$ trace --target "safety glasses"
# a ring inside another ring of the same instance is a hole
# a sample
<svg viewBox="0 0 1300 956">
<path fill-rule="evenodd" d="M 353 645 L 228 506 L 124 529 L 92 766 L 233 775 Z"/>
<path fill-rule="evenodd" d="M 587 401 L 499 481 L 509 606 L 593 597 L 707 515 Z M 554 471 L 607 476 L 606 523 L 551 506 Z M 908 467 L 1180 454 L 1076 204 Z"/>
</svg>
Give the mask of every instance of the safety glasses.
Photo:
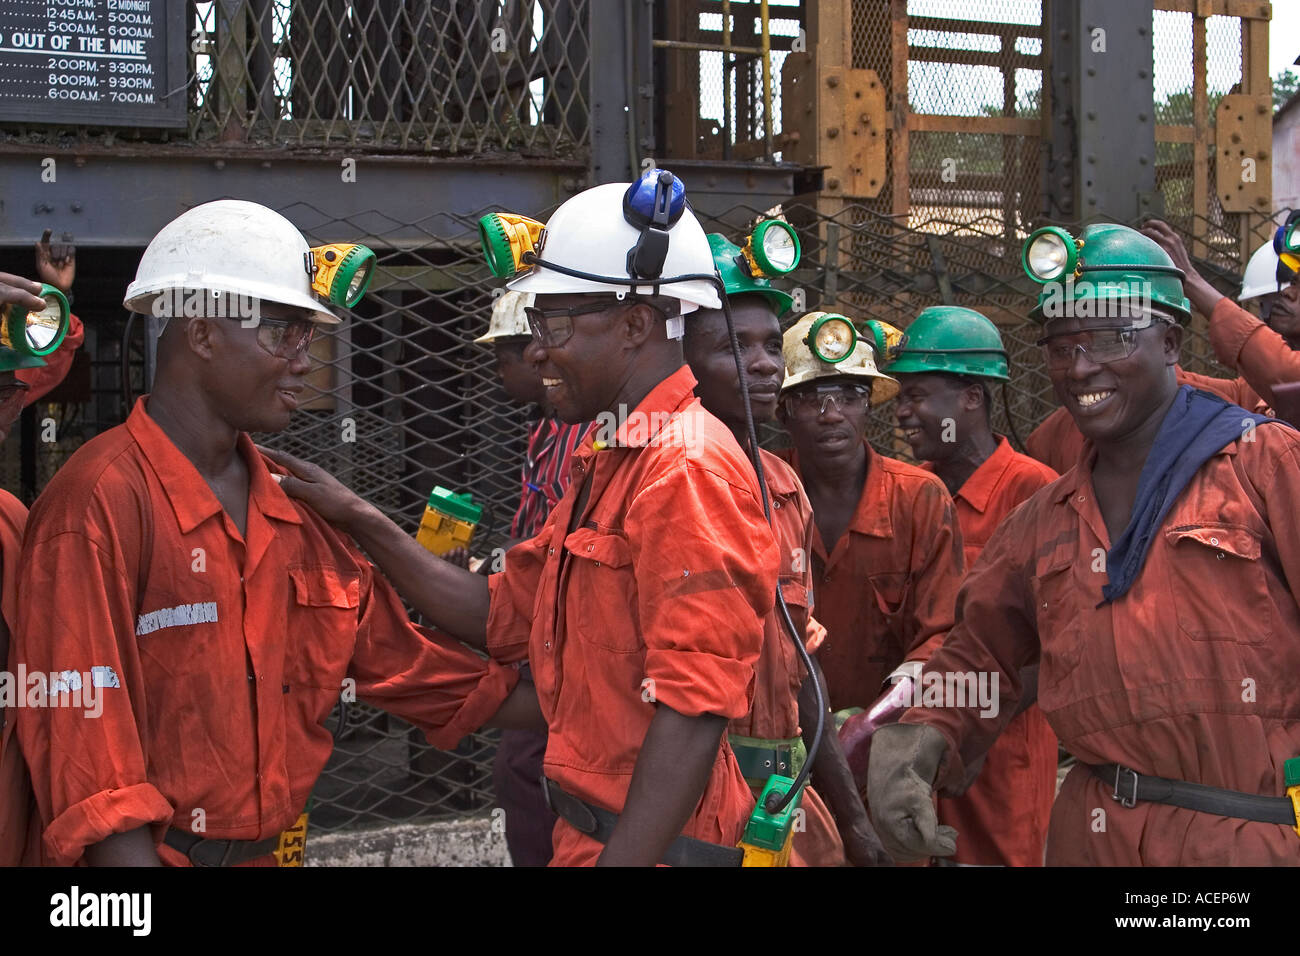
<svg viewBox="0 0 1300 956">
<path fill-rule="evenodd" d="M 1050 370 L 1057 371 L 1067 370 L 1074 364 L 1076 354 L 1081 354 L 1092 363 L 1100 365 L 1122 360 L 1130 357 L 1137 347 L 1137 332 L 1152 326 L 1149 320 L 1146 324 L 1083 330 L 1072 334 L 1048 336 L 1038 340 L 1037 344 L 1042 350 L 1045 363 Z"/>
<path fill-rule="evenodd" d="M 558 348 L 570 339 L 574 331 L 573 317 L 601 312 L 617 307 L 628 306 L 647 301 L 644 297 L 629 296 L 621 300 L 614 298 L 575 307 L 545 309 L 534 307 L 525 307 L 524 312 L 534 340 L 543 348 Z M 651 304 L 661 315 L 668 316 L 665 310 L 652 303 Z"/>
<path fill-rule="evenodd" d="M 792 413 L 802 418 L 812 418 L 824 415 L 829 406 L 841 411 L 862 406 L 869 400 L 870 390 L 868 386 L 856 384 L 841 384 L 839 385 L 824 385 L 809 389 L 804 389 L 787 396 L 787 406 Z"/>
<path fill-rule="evenodd" d="M 315 336 L 317 329 L 316 323 L 304 320 L 280 320 L 263 318 L 258 320 L 257 331 L 257 342 L 262 349 L 275 357 L 291 360 L 295 359 L 309 348 Z"/>
</svg>

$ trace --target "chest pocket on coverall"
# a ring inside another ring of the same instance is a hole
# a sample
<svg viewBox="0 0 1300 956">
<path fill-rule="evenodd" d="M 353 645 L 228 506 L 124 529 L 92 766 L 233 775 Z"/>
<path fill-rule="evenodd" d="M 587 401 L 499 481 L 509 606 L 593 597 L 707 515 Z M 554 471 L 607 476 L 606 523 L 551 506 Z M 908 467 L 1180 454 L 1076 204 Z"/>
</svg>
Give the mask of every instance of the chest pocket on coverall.
<svg viewBox="0 0 1300 956">
<path fill-rule="evenodd" d="M 907 611 L 912 585 L 911 576 L 904 572 L 885 572 L 868 575 L 874 609 L 867 612 L 878 614 L 884 625 L 878 646 L 870 649 L 868 660 L 881 663 L 888 669 L 892 669 L 902 662 L 907 650 L 905 643 L 911 638 L 912 630 L 909 624 Z"/>
<path fill-rule="evenodd" d="M 1207 523 L 1199 525 L 1185 525 L 1169 529 L 1164 535 L 1172 551 L 1170 558 L 1170 592 L 1176 596 L 1174 603 L 1180 631 L 1193 641 L 1234 641 L 1246 644 L 1264 644 L 1272 635 L 1272 615 L 1265 572 L 1261 564 L 1261 536 L 1250 528 L 1234 525 Z"/>
<path fill-rule="evenodd" d="M 290 567 L 288 571 L 291 587 L 287 625 L 291 660 L 285 665 L 291 682 L 312 687 L 338 689 L 353 654 L 359 617 L 360 573 L 327 566 Z"/>
<path fill-rule="evenodd" d="M 1079 592 L 1073 581 L 1074 556 L 1064 555 L 1044 562 L 1046 566 L 1032 578 L 1031 587 L 1034 600 L 1041 649 L 1040 668 L 1040 688 L 1045 691 L 1058 686 L 1077 667 L 1084 650 L 1084 630 L 1079 617 L 1080 607 Z"/>
<path fill-rule="evenodd" d="M 644 647 L 641 639 L 633 576 L 628 569 L 631 564 L 631 548 L 624 537 L 590 528 L 578 528 L 564 538 L 564 546 L 570 556 L 566 594 L 578 597 L 577 606 L 566 609 L 566 626 L 585 643 L 618 653 L 636 653 Z"/>
</svg>

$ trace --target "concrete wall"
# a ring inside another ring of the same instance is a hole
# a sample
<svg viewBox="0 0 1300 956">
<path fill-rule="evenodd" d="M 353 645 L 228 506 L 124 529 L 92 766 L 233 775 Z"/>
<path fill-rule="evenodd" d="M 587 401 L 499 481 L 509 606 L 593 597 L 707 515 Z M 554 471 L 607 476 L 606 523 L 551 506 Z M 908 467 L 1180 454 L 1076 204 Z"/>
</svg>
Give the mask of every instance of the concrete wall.
<svg viewBox="0 0 1300 956">
<path fill-rule="evenodd" d="M 313 836 L 309 832 L 306 855 L 308 866 L 453 866 L 498 867 L 511 865 L 500 823 L 489 818 L 479 816 L 457 820 L 426 824 L 409 824 Z"/>
</svg>

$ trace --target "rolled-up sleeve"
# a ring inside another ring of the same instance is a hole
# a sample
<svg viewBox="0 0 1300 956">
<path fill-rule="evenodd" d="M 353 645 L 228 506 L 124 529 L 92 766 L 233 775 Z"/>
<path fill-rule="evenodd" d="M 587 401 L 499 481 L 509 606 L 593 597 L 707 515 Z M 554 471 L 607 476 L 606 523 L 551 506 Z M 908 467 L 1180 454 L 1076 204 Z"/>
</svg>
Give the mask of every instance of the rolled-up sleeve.
<svg viewBox="0 0 1300 956">
<path fill-rule="evenodd" d="M 646 651 L 646 677 L 653 681 L 655 700 L 687 716 L 710 714 L 736 719 L 749 712 L 753 693 L 754 669 L 762 644 L 763 621 L 773 608 L 778 568 L 778 547 L 754 491 L 687 459 L 641 491 L 632 503 L 625 520 L 637 585 L 637 611 Z"/>
<path fill-rule="evenodd" d="M 44 841 L 53 865 L 71 865 L 80 859 L 85 849 L 109 836 L 150 824 L 162 829 L 176 811 L 147 777 L 147 758 L 137 717 L 144 712 L 145 693 L 136 647 L 133 588 L 120 570 L 122 558 L 109 553 L 112 546 L 69 531 L 45 538 L 30 537 L 24 549 L 19 593 L 46 597 L 19 602 L 11 661 L 29 676 L 23 689 L 26 706 L 15 708 L 16 728 L 45 826 Z M 67 683 L 46 702 L 32 699 L 36 686 L 48 687 L 43 675 L 66 673 L 93 676 L 95 699 L 88 698 L 82 686 L 80 705 Z M 76 600 L 67 599 L 69 586 L 76 588 Z"/>
<path fill-rule="evenodd" d="M 481 655 L 443 633 L 412 625 L 395 591 L 382 577 L 371 576 L 349 674 L 357 680 L 357 696 L 418 726 L 435 747 L 453 749 L 464 736 L 482 727 L 499 709 L 518 681 L 518 672 Z"/>
</svg>

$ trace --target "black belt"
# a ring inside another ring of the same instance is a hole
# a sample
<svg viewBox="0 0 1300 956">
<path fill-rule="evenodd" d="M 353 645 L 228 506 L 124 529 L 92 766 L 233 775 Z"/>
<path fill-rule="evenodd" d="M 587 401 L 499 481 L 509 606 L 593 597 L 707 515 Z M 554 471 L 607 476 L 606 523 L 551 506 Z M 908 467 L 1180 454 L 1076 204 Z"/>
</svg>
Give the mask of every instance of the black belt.
<svg viewBox="0 0 1300 956">
<path fill-rule="evenodd" d="M 255 842 L 242 840 L 206 839 L 189 832 L 169 827 L 164 836 L 164 843 L 187 857 L 193 865 L 204 867 L 220 867 L 231 866 L 276 853 L 279 845 L 280 835 Z"/>
<path fill-rule="evenodd" d="M 1130 768 L 1115 764 L 1088 765 L 1093 774 L 1105 783 L 1112 785 L 1112 797 L 1126 807 L 1134 807 L 1137 801 L 1158 802 L 1204 813 L 1296 827 L 1297 823 L 1296 810 L 1288 797 L 1270 797 L 1159 777 L 1138 774 Z"/>
<path fill-rule="evenodd" d="M 617 814 L 592 805 L 564 791 L 558 784 L 543 775 L 542 780 L 543 792 L 548 808 L 576 829 L 601 843 L 606 844 L 618 820 Z M 740 867 L 744 852 L 738 847 L 728 847 L 684 836 L 677 836 L 665 851 L 661 862 L 671 866 Z"/>
</svg>

